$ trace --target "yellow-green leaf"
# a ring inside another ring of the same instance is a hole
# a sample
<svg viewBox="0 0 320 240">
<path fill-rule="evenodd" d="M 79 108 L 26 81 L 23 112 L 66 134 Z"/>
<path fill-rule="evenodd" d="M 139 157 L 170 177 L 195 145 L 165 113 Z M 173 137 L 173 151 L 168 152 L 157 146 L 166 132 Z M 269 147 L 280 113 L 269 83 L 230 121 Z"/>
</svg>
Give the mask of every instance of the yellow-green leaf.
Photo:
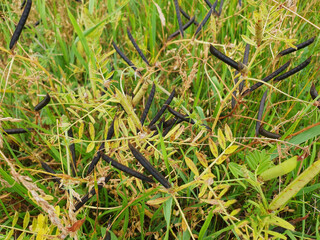
<svg viewBox="0 0 320 240">
<path fill-rule="evenodd" d="M 225 151 L 225 154 L 232 154 L 238 147 L 238 145 L 233 145 L 229 146 Z"/>
<path fill-rule="evenodd" d="M 195 153 L 197 157 L 197 158 L 201 164 L 205 167 L 208 167 L 208 163 L 206 159 L 205 155 L 197 151 Z"/>
<path fill-rule="evenodd" d="M 281 192 L 280 193 L 276 198 L 274 198 L 270 205 L 270 210 L 275 210 L 283 206 L 299 191 L 315 177 L 320 171 L 320 160 L 318 160 L 311 165 Z"/>
<path fill-rule="evenodd" d="M 89 143 L 89 145 L 87 146 L 86 153 L 87 153 L 91 152 L 94 148 L 95 147 L 95 143 L 93 142 Z"/>
<path fill-rule="evenodd" d="M 219 156 L 218 149 L 216 145 L 210 137 L 209 139 L 209 147 L 211 151 L 214 156 L 215 157 L 217 158 Z"/>
<path fill-rule="evenodd" d="M 282 227 L 283 228 L 288 229 L 292 231 L 294 231 L 295 228 L 294 227 L 292 224 L 279 217 L 276 217 L 278 216 L 271 214 L 267 221 L 270 224 Z"/>
<path fill-rule="evenodd" d="M 218 140 L 219 144 L 221 147 L 221 148 L 225 149 L 226 147 L 226 142 L 225 137 L 221 129 L 219 127 L 218 132 Z"/>
<path fill-rule="evenodd" d="M 148 205 L 158 205 L 168 200 L 171 196 L 167 196 L 167 197 L 158 198 L 156 199 L 150 200 L 146 202 Z"/>
<path fill-rule="evenodd" d="M 233 141 L 233 136 L 232 132 L 230 128 L 226 123 L 225 126 L 225 134 L 228 141 L 231 142 Z"/>
<path fill-rule="evenodd" d="M 187 165 L 196 176 L 199 176 L 199 173 L 197 168 L 193 161 L 189 158 L 187 157 L 185 157 L 185 160 Z"/>
<path fill-rule="evenodd" d="M 199 198 L 200 198 L 205 194 L 208 187 L 208 185 L 204 183 L 204 185 L 203 183 L 200 189 L 200 191 L 198 197 Z"/>
<path fill-rule="evenodd" d="M 84 122 L 82 121 L 80 122 L 79 133 L 79 139 L 82 139 L 83 134 L 84 130 Z"/>
<path fill-rule="evenodd" d="M 90 137 L 92 141 L 95 139 L 95 131 L 94 126 L 90 121 L 89 126 L 89 131 Z"/>
<path fill-rule="evenodd" d="M 26 229 L 28 227 L 30 219 L 30 215 L 29 211 L 27 211 L 24 218 L 23 223 L 23 229 Z"/>
</svg>

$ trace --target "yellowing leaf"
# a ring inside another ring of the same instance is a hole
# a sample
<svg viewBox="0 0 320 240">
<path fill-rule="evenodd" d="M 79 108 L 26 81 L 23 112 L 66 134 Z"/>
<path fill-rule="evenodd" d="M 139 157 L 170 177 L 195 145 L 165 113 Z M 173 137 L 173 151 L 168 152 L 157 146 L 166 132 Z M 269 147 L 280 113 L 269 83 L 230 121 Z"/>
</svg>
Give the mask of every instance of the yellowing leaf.
<svg viewBox="0 0 320 240">
<path fill-rule="evenodd" d="M 200 198 L 205 194 L 208 187 L 208 185 L 206 184 L 202 184 L 201 189 L 200 187 L 200 191 L 198 195 L 198 198 Z"/>
<path fill-rule="evenodd" d="M 82 121 L 80 122 L 79 133 L 79 139 L 82 139 L 83 134 L 84 130 L 84 122 Z"/>
<path fill-rule="evenodd" d="M 87 153 L 91 152 L 94 148 L 95 147 L 95 143 L 93 142 L 92 142 L 87 146 L 86 153 Z"/>
<path fill-rule="evenodd" d="M 246 36 L 245 35 L 241 35 L 241 36 L 245 43 L 246 42 L 248 44 L 253 45 L 251 46 L 256 46 L 256 44 L 254 40 L 252 40 Z"/>
<path fill-rule="evenodd" d="M 225 154 L 232 154 L 238 147 L 238 145 L 233 145 L 229 146 L 225 151 Z"/>
<path fill-rule="evenodd" d="M 197 151 L 195 153 L 197 157 L 197 158 L 201 164 L 205 167 L 208 167 L 208 163 L 205 157 L 205 155 Z"/>
<path fill-rule="evenodd" d="M 183 232 L 187 231 L 188 227 L 187 223 L 185 221 L 183 217 L 182 220 L 182 226 L 181 226 L 183 231 L 185 231 Z"/>
<path fill-rule="evenodd" d="M 30 219 L 30 213 L 27 211 L 24 218 L 23 223 L 23 229 L 26 229 L 28 226 Z"/>
<path fill-rule="evenodd" d="M 219 144 L 221 147 L 221 148 L 225 149 L 226 147 L 226 142 L 225 137 L 221 129 L 219 127 L 218 132 L 218 140 Z"/>
<path fill-rule="evenodd" d="M 155 5 L 157 9 L 161 23 L 161 24 L 164 28 L 165 24 L 165 19 L 164 14 L 163 14 L 161 9 L 158 4 L 153 1 L 153 2 Z"/>
<path fill-rule="evenodd" d="M 270 218 L 266 221 L 270 224 L 282 227 L 283 228 L 288 229 L 292 231 L 294 231 L 294 226 L 290 223 L 281 218 L 274 215 L 270 215 Z"/>
<path fill-rule="evenodd" d="M 137 135 L 137 131 L 135 126 L 134 123 L 131 118 L 128 118 L 128 122 L 130 130 L 135 134 L 133 135 Z"/>
<path fill-rule="evenodd" d="M 216 156 L 216 159 L 219 155 L 218 150 L 216 145 L 210 137 L 209 139 L 209 147 L 211 151 L 215 158 Z"/>
<path fill-rule="evenodd" d="M 232 216 L 234 216 L 238 214 L 241 210 L 241 208 L 239 208 L 234 210 L 229 214 Z"/>
<path fill-rule="evenodd" d="M 216 164 L 218 165 L 223 163 L 228 157 L 224 155 L 222 156 L 217 160 Z"/>
<path fill-rule="evenodd" d="M 94 140 L 95 136 L 95 131 L 94 126 L 90 121 L 89 126 L 89 132 L 92 142 Z"/>
<path fill-rule="evenodd" d="M 229 126 L 226 124 L 225 127 L 225 134 L 228 141 L 231 142 L 233 141 L 233 135 L 231 130 Z"/>
<path fill-rule="evenodd" d="M 148 205 L 159 205 L 164 202 L 168 200 L 171 196 L 167 196 L 167 197 L 158 198 L 156 199 L 150 200 L 146 202 Z"/>
<path fill-rule="evenodd" d="M 196 176 L 199 176 L 199 173 L 197 168 L 193 161 L 189 158 L 187 157 L 185 157 L 185 160 L 187 165 Z"/>
</svg>

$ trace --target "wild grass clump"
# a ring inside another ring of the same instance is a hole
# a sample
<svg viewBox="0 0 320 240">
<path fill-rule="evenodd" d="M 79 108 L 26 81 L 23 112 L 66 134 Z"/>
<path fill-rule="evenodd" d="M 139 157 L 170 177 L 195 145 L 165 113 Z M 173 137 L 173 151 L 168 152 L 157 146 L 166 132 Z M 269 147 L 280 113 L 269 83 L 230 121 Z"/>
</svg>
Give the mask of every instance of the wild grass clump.
<svg viewBox="0 0 320 240">
<path fill-rule="evenodd" d="M 250 239 L 289 238 L 314 239 L 319 238 L 319 144 L 319 62 L 318 55 L 320 22 L 316 10 L 320 7 L 318 1 L 292 1 L 281 4 L 277 1 L 151 1 L 113 0 L 67 1 L 62 4 L 58 1 L 28 1 L 24 10 L 19 10 L 20 2 L 6 1 L 0 4 L 0 53 L 1 92 L 0 145 L 0 210 L 1 214 L 0 233 L 8 239 L 81 239 Z M 19 22 L 21 16 L 28 19 L 26 25 Z"/>
</svg>

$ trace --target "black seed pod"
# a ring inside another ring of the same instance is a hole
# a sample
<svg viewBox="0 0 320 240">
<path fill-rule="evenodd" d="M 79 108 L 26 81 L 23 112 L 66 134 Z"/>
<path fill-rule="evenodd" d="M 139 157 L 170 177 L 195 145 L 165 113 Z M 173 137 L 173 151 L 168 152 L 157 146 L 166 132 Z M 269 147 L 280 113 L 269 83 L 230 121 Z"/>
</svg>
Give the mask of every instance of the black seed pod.
<svg viewBox="0 0 320 240">
<path fill-rule="evenodd" d="M 21 17 L 17 26 L 12 36 L 10 43 L 9 48 L 12 49 L 18 40 L 20 36 L 26 22 L 30 12 L 32 4 L 32 0 L 27 0 L 26 5 Z"/>
<path fill-rule="evenodd" d="M 201 22 L 197 28 L 195 34 L 195 36 L 199 33 L 208 20 L 212 14 L 213 10 L 213 5 L 212 5 L 205 17 Z"/>
<path fill-rule="evenodd" d="M 178 0 L 174 0 L 175 9 L 176 13 L 179 26 L 180 31 L 182 38 L 184 37 L 184 33 L 181 19 L 179 8 Z"/>
<path fill-rule="evenodd" d="M 192 22 L 193 24 L 194 22 L 195 17 L 193 17 L 184 25 L 183 26 L 183 30 L 186 30 L 190 25 L 191 27 Z M 168 37 L 168 40 L 170 40 L 179 35 L 180 31 L 179 30 L 175 32 Z"/>
<path fill-rule="evenodd" d="M 186 19 L 190 21 L 191 19 L 191 17 L 180 7 L 179 9 L 181 13 Z M 200 24 L 198 22 L 194 20 L 193 23 L 197 26 Z M 184 28 L 183 28 L 184 30 L 186 29 Z"/>
<path fill-rule="evenodd" d="M 9 135 L 16 134 L 28 133 L 29 132 L 34 131 L 34 129 L 32 128 L 26 128 L 28 129 L 20 128 L 15 128 L 13 129 L 3 129 L 3 132 Z"/>
<path fill-rule="evenodd" d="M 277 82 L 283 80 L 300 71 L 310 64 L 311 60 L 311 57 L 310 57 L 302 63 L 296 67 L 283 74 L 279 76 L 274 79 L 274 82 Z"/>
<path fill-rule="evenodd" d="M 244 64 L 243 64 L 240 62 L 238 62 L 238 63 L 233 60 L 222 53 L 214 47 L 212 46 L 214 45 L 210 45 L 210 50 L 211 54 L 218 58 L 219 59 L 235 69 L 240 72 L 245 68 Z"/>
<path fill-rule="evenodd" d="M 57 174 L 56 173 L 49 165 L 42 161 L 41 160 L 41 164 L 43 168 L 46 172 L 51 173 L 53 175 Z M 59 184 L 61 184 L 61 180 L 60 182 L 61 179 L 58 177 L 54 177 L 53 180 Z"/>
<path fill-rule="evenodd" d="M 76 154 L 75 149 L 75 144 L 73 143 L 69 145 L 69 149 L 71 153 L 72 160 L 71 163 L 71 167 L 73 176 L 76 176 L 77 168 Z M 72 128 L 70 127 L 67 133 L 68 135 L 68 137 L 72 138 L 74 137 L 73 134 Z"/>
<path fill-rule="evenodd" d="M 278 139 L 281 138 L 281 135 L 267 131 L 262 127 L 264 126 L 261 126 L 259 130 L 259 133 L 263 136 L 274 139 Z"/>
<path fill-rule="evenodd" d="M 262 98 L 261 99 L 258 113 L 258 117 L 257 119 L 258 121 L 256 123 L 256 130 L 255 135 L 258 136 L 259 134 L 259 130 L 261 126 L 261 121 L 264 109 L 266 99 L 268 90 L 267 89 L 264 93 Z"/>
<path fill-rule="evenodd" d="M 35 112 L 36 111 L 39 111 L 43 108 L 50 102 L 51 98 L 49 94 L 47 93 L 44 99 L 38 104 L 34 107 Z"/>
<path fill-rule="evenodd" d="M 127 34 L 130 40 L 134 46 L 140 56 L 145 63 L 149 66 L 150 66 L 149 62 L 148 61 L 138 45 L 134 39 L 128 27 L 127 29 Z"/>
<path fill-rule="evenodd" d="M 315 100 L 318 96 L 318 92 L 317 92 L 314 84 L 313 83 L 310 89 L 310 94 L 313 100 Z M 320 100 L 316 101 L 320 103 Z M 320 110 L 320 105 L 318 107 Z"/>
<path fill-rule="evenodd" d="M 145 169 L 167 189 L 171 188 L 171 184 L 167 181 L 165 177 L 158 172 L 143 155 L 135 148 L 129 143 L 129 147 L 131 151 L 135 158 L 139 161 L 141 165 L 143 165 Z"/>
<path fill-rule="evenodd" d="M 168 98 L 160 110 L 152 120 L 149 125 L 148 127 L 152 126 L 153 125 L 154 125 L 164 112 L 166 110 L 167 106 L 169 106 L 174 97 L 175 93 L 175 90 L 173 90 Z"/>
<path fill-rule="evenodd" d="M 106 161 L 106 162 L 111 164 L 111 165 L 119 170 L 124 172 L 130 175 L 147 182 L 154 183 L 154 180 L 132 169 L 131 169 L 115 160 L 104 154 L 102 155 L 102 159 Z"/>
<path fill-rule="evenodd" d="M 78 211 L 89 199 L 95 195 L 96 195 L 96 192 L 94 188 L 92 188 L 90 192 L 81 198 L 81 201 L 78 201 L 75 206 L 74 212 Z M 107 183 L 111 178 L 111 174 L 110 174 L 106 177 L 105 178 L 105 183 Z M 98 191 L 100 191 L 101 190 L 103 186 L 102 184 L 98 184 Z"/>
<path fill-rule="evenodd" d="M 282 51 L 277 55 L 280 57 L 286 55 L 299 50 L 304 48 L 308 46 L 314 42 L 315 38 L 316 37 L 313 37 L 304 42 L 297 45 L 296 44 L 296 49 L 294 48 L 289 48 Z"/>
<path fill-rule="evenodd" d="M 132 69 L 136 71 L 137 69 L 136 67 L 129 59 L 119 48 L 113 40 L 112 44 L 114 48 L 116 51 L 120 56 Z M 139 71 L 138 73 L 141 75 L 141 74 Z"/>
<path fill-rule="evenodd" d="M 287 68 L 290 64 L 291 60 L 290 60 L 278 69 L 263 79 L 262 80 L 263 82 L 267 82 L 274 78 L 275 77 Z M 263 83 L 261 82 L 257 82 L 257 83 L 253 85 L 253 86 L 249 88 L 251 89 L 248 89 L 242 94 L 243 96 L 248 94 L 255 90 L 256 89 L 263 85 Z"/>
</svg>

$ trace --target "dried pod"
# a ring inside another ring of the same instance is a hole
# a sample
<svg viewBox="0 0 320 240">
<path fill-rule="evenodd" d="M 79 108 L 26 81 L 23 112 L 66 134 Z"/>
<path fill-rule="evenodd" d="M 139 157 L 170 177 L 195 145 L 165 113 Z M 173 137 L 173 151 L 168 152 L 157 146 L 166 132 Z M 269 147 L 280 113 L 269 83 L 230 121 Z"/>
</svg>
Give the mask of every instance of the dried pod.
<svg viewBox="0 0 320 240">
<path fill-rule="evenodd" d="M 120 56 L 132 69 L 136 71 L 137 69 L 136 67 L 129 59 L 119 48 L 113 40 L 112 43 L 112 44 L 114 48 L 116 51 Z M 138 71 L 139 74 L 142 75 L 141 72 Z"/>
<path fill-rule="evenodd" d="M 213 4 L 203 20 L 201 22 L 197 28 L 195 34 L 195 36 L 199 33 L 208 20 L 212 14 L 213 10 Z"/>
<path fill-rule="evenodd" d="M 190 25 L 191 27 L 191 24 L 195 22 L 195 17 L 193 17 L 184 25 L 183 26 L 183 30 L 186 30 Z M 168 40 L 170 40 L 179 35 L 180 31 L 181 30 L 179 30 L 175 32 L 168 37 Z"/>
<path fill-rule="evenodd" d="M 317 92 L 314 84 L 313 83 L 310 89 L 310 94 L 313 100 L 315 100 L 318 96 L 318 92 Z M 320 109 L 320 105 L 318 105 L 319 110 Z M 320 100 L 317 101 L 320 103 Z"/>
<path fill-rule="evenodd" d="M 73 143 L 69 145 L 69 151 L 70 149 L 72 159 L 71 166 L 73 176 L 76 176 L 77 168 L 76 154 L 75 149 L 75 144 Z M 73 134 L 72 128 L 70 127 L 67 133 L 68 135 L 68 137 L 72 138 L 74 137 Z"/>
<path fill-rule="evenodd" d="M 156 179 L 166 188 L 168 189 L 171 188 L 171 184 L 167 181 L 165 177 L 157 171 L 143 155 L 135 148 L 129 143 L 129 147 L 131 151 L 134 156 L 147 171 Z"/>
<path fill-rule="evenodd" d="M 267 82 L 274 78 L 275 77 L 287 68 L 290 64 L 291 60 L 288 61 L 288 62 L 283 65 L 278 69 L 263 79 L 262 80 L 263 82 Z M 256 89 L 263 85 L 263 83 L 261 82 L 259 82 L 255 84 L 244 92 L 243 91 L 242 96 L 248 95 L 250 93 Z"/>
<path fill-rule="evenodd" d="M 127 34 L 130 40 L 134 46 L 140 56 L 147 65 L 150 66 L 149 62 L 148 61 L 143 53 L 134 39 L 128 27 L 127 30 Z"/>
<path fill-rule="evenodd" d="M 102 159 L 106 161 L 107 163 L 111 164 L 111 165 L 119 170 L 124 172 L 132 176 L 147 182 L 154 183 L 154 180 L 142 174 L 141 173 L 129 168 L 126 166 L 122 164 L 108 156 L 104 154 L 102 154 Z"/>
<path fill-rule="evenodd" d="M 309 65 L 311 61 L 311 57 L 310 57 L 302 63 L 300 64 L 296 67 L 283 74 L 279 76 L 274 79 L 274 82 L 277 82 L 283 80 L 300 71 Z"/>
<path fill-rule="evenodd" d="M 281 138 L 281 135 L 274 133 L 268 131 L 263 128 L 263 126 L 260 126 L 259 131 L 259 133 L 263 136 L 274 139 L 278 139 Z"/>
<path fill-rule="evenodd" d="M 47 172 L 52 174 L 50 175 L 55 175 L 56 173 L 49 165 L 42 161 L 41 162 L 42 168 Z M 59 177 L 55 177 L 52 179 L 60 185 L 61 183 L 60 179 L 61 180 Z"/>
<path fill-rule="evenodd" d="M 38 104 L 34 107 L 35 112 L 36 111 L 39 111 L 43 108 L 50 102 L 51 98 L 49 94 L 47 93 L 44 99 Z"/>
<path fill-rule="evenodd" d="M 246 67 L 243 63 L 239 62 L 238 63 L 233 60 L 222 53 L 218 50 L 212 45 L 210 45 L 210 51 L 212 55 L 213 55 L 222 61 L 235 69 L 240 72 L 244 72 L 246 71 Z"/>
<path fill-rule="evenodd" d="M 191 19 L 191 17 L 180 7 L 179 9 L 181 13 L 186 19 L 190 21 Z M 197 26 L 200 24 L 198 22 L 194 20 L 194 21 L 191 22 L 193 23 Z M 184 29 L 185 31 L 185 28 Z"/>
<path fill-rule="evenodd" d="M 21 34 L 28 17 L 31 9 L 32 4 L 32 0 L 27 0 L 26 5 L 21 17 L 17 26 L 12 36 L 9 46 L 10 49 L 12 49 L 18 40 Z"/>
<path fill-rule="evenodd" d="M 26 128 L 28 129 L 20 128 L 15 128 L 13 129 L 3 129 L 3 132 L 9 135 L 16 134 L 28 133 L 29 132 L 34 131 L 34 129 L 32 128 Z"/>
<path fill-rule="evenodd" d="M 168 108 L 169 112 L 175 116 L 177 118 L 182 120 L 183 121 L 190 122 L 188 123 L 195 124 L 195 121 L 194 120 L 189 118 L 188 115 L 184 115 L 176 111 L 169 107 Z"/>
<path fill-rule="evenodd" d="M 155 124 L 160 117 L 161 117 L 165 110 L 166 110 L 167 106 L 169 106 L 175 95 L 175 88 L 171 93 L 170 95 L 160 110 L 152 120 L 149 125 L 148 127 L 149 127 Z"/>
<path fill-rule="evenodd" d="M 175 9 L 176 13 L 179 26 L 180 31 L 182 38 L 184 37 L 184 33 L 181 19 L 179 8 L 178 0 L 174 0 Z"/>
<path fill-rule="evenodd" d="M 297 51 L 306 47 L 313 43 L 315 39 L 315 37 L 313 37 L 304 42 L 297 45 L 296 44 L 296 48 L 289 48 L 282 51 L 278 54 L 278 57 L 280 57 L 291 53 Z"/>
<path fill-rule="evenodd" d="M 258 136 L 259 134 L 259 130 L 261 126 L 261 122 L 264 109 L 266 99 L 268 91 L 267 89 L 264 93 L 262 98 L 261 99 L 258 113 L 258 117 L 257 119 L 258 121 L 256 123 L 256 129 L 255 136 Z"/>
<path fill-rule="evenodd" d="M 89 199 L 95 195 L 96 195 L 96 192 L 94 188 L 90 190 L 90 192 L 81 198 L 81 200 L 76 203 L 74 210 L 74 212 L 78 211 Z M 111 178 L 111 174 L 109 174 L 106 178 L 105 176 L 105 181 L 103 182 L 107 183 Z M 98 184 L 98 191 L 100 191 L 101 190 L 103 186 L 102 184 Z"/>
</svg>

